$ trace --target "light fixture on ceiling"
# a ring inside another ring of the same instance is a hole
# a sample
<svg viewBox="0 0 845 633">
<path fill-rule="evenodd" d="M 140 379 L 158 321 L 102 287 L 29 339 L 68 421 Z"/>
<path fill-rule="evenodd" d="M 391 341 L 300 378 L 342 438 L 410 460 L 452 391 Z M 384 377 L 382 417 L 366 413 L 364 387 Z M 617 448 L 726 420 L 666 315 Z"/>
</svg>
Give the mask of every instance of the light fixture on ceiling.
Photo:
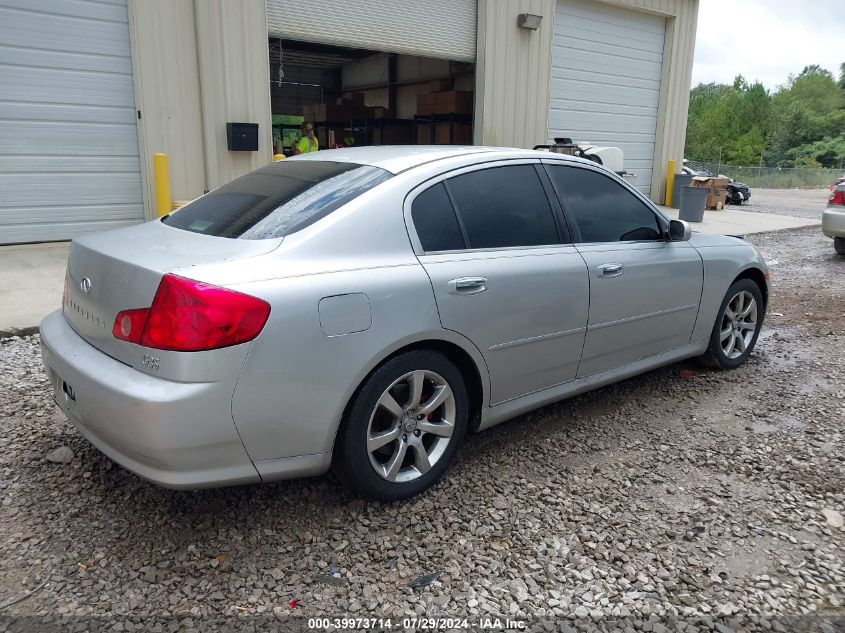
<svg viewBox="0 0 845 633">
<path fill-rule="evenodd" d="M 517 24 L 519 28 L 522 28 L 530 30 L 537 30 L 540 26 L 543 16 L 529 13 L 518 14 Z"/>
</svg>

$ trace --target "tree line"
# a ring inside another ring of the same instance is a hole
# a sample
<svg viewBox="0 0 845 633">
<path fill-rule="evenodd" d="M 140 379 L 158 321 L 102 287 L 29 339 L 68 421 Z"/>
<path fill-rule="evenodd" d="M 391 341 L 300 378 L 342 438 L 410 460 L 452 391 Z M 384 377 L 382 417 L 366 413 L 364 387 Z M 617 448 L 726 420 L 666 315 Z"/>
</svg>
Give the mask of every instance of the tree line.
<svg viewBox="0 0 845 633">
<path fill-rule="evenodd" d="M 750 83 L 739 74 L 732 84 L 699 84 L 691 90 L 685 150 L 685 157 L 694 160 L 747 166 L 841 168 L 845 163 L 845 63 L 842 63 L 838 79 L 829 71 L 817 65 L 806 66 L 799 75 L 790 75 L 786 83 L 774 91 L 769 91 L 759 82 Z"/>
</svg>

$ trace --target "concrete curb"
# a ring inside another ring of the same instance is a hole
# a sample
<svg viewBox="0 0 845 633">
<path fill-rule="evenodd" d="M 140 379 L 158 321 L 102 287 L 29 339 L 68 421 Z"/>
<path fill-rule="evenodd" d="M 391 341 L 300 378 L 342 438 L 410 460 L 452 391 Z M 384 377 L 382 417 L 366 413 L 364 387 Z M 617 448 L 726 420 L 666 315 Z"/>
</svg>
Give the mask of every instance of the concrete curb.
<svg viewBox="0 0 845 633">
<path fill-rule="evenodd" d="M 19 337 L 30 336 L 39 333 L 40 329 L 37 325 L 35 326 L 31 326 L 19 328 L 13 328 L 2 330 L 0 330 L 0 339 L 5 339 L 13 337 Z"/>
</svg>

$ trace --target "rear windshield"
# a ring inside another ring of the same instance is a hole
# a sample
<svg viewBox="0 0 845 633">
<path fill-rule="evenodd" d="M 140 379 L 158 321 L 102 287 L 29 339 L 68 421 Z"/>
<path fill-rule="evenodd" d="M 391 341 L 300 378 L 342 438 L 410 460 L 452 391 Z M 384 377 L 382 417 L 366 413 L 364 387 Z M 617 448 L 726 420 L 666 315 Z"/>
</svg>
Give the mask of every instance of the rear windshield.
<svg viewBox="0 0 845 633">
<path fill-rule="evenodd" d="M 284 160 L 267 166 L 237 179 L 203 196 L 162 219 L 165 224 L 177 228 L 212 236 L 247 239 L 279 238 L 298 231 L 317 221 L 391 177 L 389 172 L 376 167 L 344 162 Z"/>
</svg>

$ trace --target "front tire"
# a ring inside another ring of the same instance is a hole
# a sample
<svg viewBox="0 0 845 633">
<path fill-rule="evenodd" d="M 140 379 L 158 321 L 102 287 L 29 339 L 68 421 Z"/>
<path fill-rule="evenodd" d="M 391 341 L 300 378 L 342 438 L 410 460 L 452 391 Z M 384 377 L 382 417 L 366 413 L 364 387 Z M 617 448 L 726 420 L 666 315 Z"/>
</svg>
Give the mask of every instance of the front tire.
<svg viewBox="0 0 845 633">
<path fill-rule="evenodd" d="M 761 290 L 755 282 L 749 279 L 741 279 L 734 282 L 728 290 L 719 309 L 717 318 L 712 331 L 707 352 L 699 359 L 707 366 L 719 369 L 735 369 L 745 362 L 756 344 L 763 321 L 765 309 Z"/>
<path fill-rule="evenodd" d="M 835 237 L 834 240 L 834 248 L 836 253 L 840 255 L 845 255 L 845 238 Z"/>
<path fill-rule="evenodd" d="M 405 353 L 388 360 L 370 375 L 355 395 L 340 428 L 334 451 L 334 469 L 344 483 L 360 495 L 382 501 L 394 501 L 414 496 L 434 484 L 451 464 L 465 431 L 468 417 L 468 395 L 463 377 L 458 367 L 442 354 L 427 349 Z"/>
</svg>

